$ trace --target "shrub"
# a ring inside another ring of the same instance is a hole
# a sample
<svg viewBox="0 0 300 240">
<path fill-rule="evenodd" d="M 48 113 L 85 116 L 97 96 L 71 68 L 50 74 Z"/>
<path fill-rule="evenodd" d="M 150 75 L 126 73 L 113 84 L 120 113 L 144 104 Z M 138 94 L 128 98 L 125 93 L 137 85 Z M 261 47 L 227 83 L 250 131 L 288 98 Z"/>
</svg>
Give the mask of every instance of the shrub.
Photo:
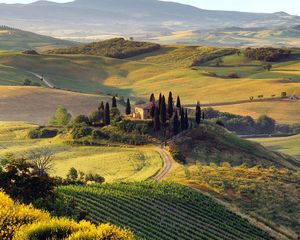
<svg viewBox="0 0 300 240">
<path fill-rule="evenodd" d="M 26 50 L 22 52 L 23 54 L 34 55 L 39 55 L 37 51 L 35 50 Z"/>
<path fill-rule="evenodd" d="M 50 215 L 43 211 L 34 209 L 33 207 L 13 202 L 13 200 L 9 198 L 10 197 L 0 190 L 0 239 L 7 240 L 12 239 L 16 231 L 23 225 L 32 223 L 40 221 L 46 221 L 50 219 Z"/>
<path fill-rule="evenodd" d="M 103 183 L 105 182 L 105 178 L 101 176 L 98 174 L 93 174 L 89 173 L 91 174 L 87 174 L 85 178 L 86 183 L 87 182 L 92 181 L 90 182 Z"/>
<path fill-rule="evenodd" d="M 91 135 L 92 131 L 93 130 L 89 127 L 84 126 L 80 126 L 78 127 L 74 127 L 71 132 L 72 136 L 74 139 L 78 139 Z"/>
<path fill-rule="evenodd" d="M 91 134 L 93 139 L 105 139 L 105 140 L 109 139 L 109 135 L 108 135 L 102 131 L 100 130 L 95 130 L 95 128 L 92 132 L 92 134 Z"/>
<path fill-rule="evenodd" d="M 90 123 L 89 118 L 87 116 L 83 115 L 80 115 L 76 117 L 73 121 L 73 125 L 89 125 Z"/>
<path fill-rule="evenodd" d="M 227 76 L 230 78 L 240 78 L 240 76 L 239 75 L 235 73 L 232 73 Z"/>
<path fill-rule="evenodd" d="M 28 134 L 29 138 L 33 139 L 46 138 L 52 138 L 57 136 L 58 132 L 58 131 L 59 130 L 55 129 L 40 128 L 36 129 L 30 130 Z"/>
</svg>

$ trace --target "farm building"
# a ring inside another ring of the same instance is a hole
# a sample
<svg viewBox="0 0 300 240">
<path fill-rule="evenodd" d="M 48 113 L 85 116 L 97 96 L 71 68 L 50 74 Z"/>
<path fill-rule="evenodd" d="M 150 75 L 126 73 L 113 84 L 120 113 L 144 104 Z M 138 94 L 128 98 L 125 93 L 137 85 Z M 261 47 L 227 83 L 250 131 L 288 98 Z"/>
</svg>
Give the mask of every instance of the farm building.
<svg viewBox="0 0 300 240">
<path fill-rule="evenodd" d="M 142 119 L 143 120 L 149 119 L 153 118 L 151 116 L 151 109 L 153 105 L 152 101 L 147 103 L 138 105 L 135 107 L 135 111 L 133 115 L 134 118 Z"/>
</svg>

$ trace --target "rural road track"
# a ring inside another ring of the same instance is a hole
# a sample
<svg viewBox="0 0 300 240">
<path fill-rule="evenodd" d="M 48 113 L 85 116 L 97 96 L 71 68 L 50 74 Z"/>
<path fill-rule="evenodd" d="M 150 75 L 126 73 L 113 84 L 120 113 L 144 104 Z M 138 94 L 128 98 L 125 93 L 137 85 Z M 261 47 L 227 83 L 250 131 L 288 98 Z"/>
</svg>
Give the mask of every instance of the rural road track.
<svg viewBox="0 0 300 240">
<path fill-rule="evenodd" d="M 164 167 L 162 171 L 161 171 L 156 175 L 153 178 L 153 180 L 160 181 L 164 179 L 170 171 L 171 170 L 173 165 L 173 161 L 169 154 L 168 153 L 165 149 L 161 147 L 157 147 L 156 150 L 156 151 L 160 153 L 160 154 L 163 158 L 165 161 Z"/>
<path fill-rule="evenodd" d="M 53 88 L 54 88 L 54 84 L 53 86 L 49 81 L 50 80 L 48 80 L 42 76 L 33 72 L 30 72 L 31 74 L 38 78 L 45 83 L 48 87 Z"/>
</svg>

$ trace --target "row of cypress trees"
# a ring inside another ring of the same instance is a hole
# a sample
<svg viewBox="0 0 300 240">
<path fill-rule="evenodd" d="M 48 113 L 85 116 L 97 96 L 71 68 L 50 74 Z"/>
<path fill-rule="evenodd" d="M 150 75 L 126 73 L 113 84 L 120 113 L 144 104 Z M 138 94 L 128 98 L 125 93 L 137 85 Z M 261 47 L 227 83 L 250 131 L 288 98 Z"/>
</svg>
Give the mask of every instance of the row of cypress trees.
<svg viewBox="0 0 300 240">
<path fill-rule="evenodd" d="M 154 131 L 160 131 L 162 127 L 164 131 L 168 124 L 171 130 L 172 129 L 174 135 L 177 135 L 181 131 L 187 130 L 191 126 L 188 115 L 188 110 L 182 106 L 180 97 L 178 95 L 175 106 L 172 92 L 169 92 L 168 100 L 167 103 L 164 95 L 160 94 L 157 102 L 153 93 L 150 97 L 150 102 L 152 103 L 151 112 L 151 116 L 153 120 Z M 196 106 L 195 117 L 195 121 L 198 126 L 201 122 L 202 118 L 204 117 L 202 113 L 201 107 L 199 101 Z"/>
</svg>

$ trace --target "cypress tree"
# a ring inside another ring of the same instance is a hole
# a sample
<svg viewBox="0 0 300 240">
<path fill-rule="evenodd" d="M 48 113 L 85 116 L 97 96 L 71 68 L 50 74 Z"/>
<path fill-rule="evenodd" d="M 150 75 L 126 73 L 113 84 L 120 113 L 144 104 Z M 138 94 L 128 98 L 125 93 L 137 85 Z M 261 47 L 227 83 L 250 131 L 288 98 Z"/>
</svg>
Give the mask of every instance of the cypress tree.
<svg viewBox="0 0 300 240">
<path fill-rule="evenodd" d="M 165 96 L 162 96 L 161 106 L 160 113 L 160 118 L 161 122 L 163 125 L 164 126 L 166 122 L 167 118 L 167 111 L 166 107 Z"/>
<path fill-rule="evenodd" d="M 110 125 L 110 108 L 109 103 L 106 103 L 105 107 L 104 116 L 104 124 L 107 125 L 105 126 Z"/>
<path fill-rule="evenodd" d="M 155 102 L 155 97 L 153 93 L 152 93 L 150 97 L 150 102 Z"/>
<path fill-rule="evenodd" d="M 180 110 L 180 122 L 182 132 L 184 129 L 185 131 L 185 115 L 184 110 L 182 107 Z"/>
<path fill-rule="evenodd" d="M 196 123 L 199 125 L 201 122 L 202 115 L 201 111 L 201 107 L 199 102 L 197 102 L 196 111 L 195 115 L 196 114 L 195 118 L 196 116 Z"/>
<path fill-rule="evenodd" d="M 181 101 L 179 96 L 178 95 L 177 100 L 176 106 L 179 110 L 181 107 Z"/>
<path fill-rule="evenodd" d="M 112 108 L 117 108 L 117 101 L 115 95 L 112 99 Z"/>
<path fill-rule="evenodd" d="M 101 110 L 104 111 L 104 104 L 102 100 L 101 103 L 98 109 L 100 112 Z"/>
<path fill-rule="evenodd" d="M 131 106 L 129 98 L 128 100 L 127 98 L 126 109 L 125 111 L 126 115 L 130 115 L 131 113 Z"/>
<path fill-rule="evenodd" d="M 155 131 L 159 131 L 161 126 L 159 115 L 159 111 L 158 107 L 155 107 L 154 125 L 154 129 Z"/>
<path fill-rule="evenodd" d="M 155 102 L 152 102 L 150 113 L 150 114 L 152 118 L 153 119 L 155 115 L 155 109 L 156 107 Z"/>
<path fill-rule="evenodd" d="M 202 120 L 205 120 L 205 114 L 206 113 L 202 112 Z"/>
<path fill-rule="evenodd" d="M 180 124 L 178 114 L 176 110 L 173 121 L 173 134 L 176 135 L 178 134 L 180 130 L 179 127 L 180 129 Z"/>
<path fill-rule="evenodd" d="M 188 115 L 188 111 L 186 108 L 185 113 L 185 118 L 184 116 L 185 122 L 185 129 L 186 131 L 189 127 L 189 122 Z"/>
<path fill-rule="evenodd" d="M 169 92 L 168 103 L 168 113 L 169 119 L 171 119 L 174 113 L 173 100 L 172 92 Z"/>
<path fill-rule="evenodd" d="M 162 98 L 162 94 L 160 93 L 159 98 L 158 107 L 159 109 L 159 113 L 161 110 Z"/>
</svg>

